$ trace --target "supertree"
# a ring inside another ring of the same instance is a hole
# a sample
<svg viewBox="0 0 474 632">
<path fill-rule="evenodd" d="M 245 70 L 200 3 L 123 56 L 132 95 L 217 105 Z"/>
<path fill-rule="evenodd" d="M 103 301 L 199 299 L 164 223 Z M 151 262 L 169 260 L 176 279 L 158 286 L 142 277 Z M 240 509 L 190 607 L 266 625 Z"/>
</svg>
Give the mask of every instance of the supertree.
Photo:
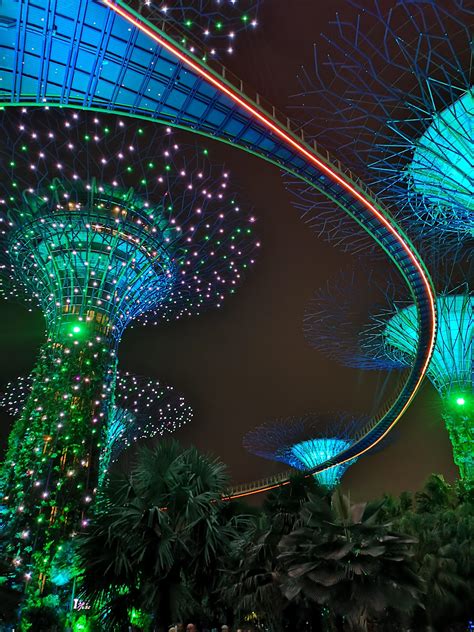
<svg viewBox="0 0 474 632">
<path fill-rule="evenodd" d="M 107 425 L 106 441 L 100 457 L 100 478 L 104 477 L 110 464 L 116 461 L 124 451 L 141 439 L 147 439 L 173 432 L 191 421 L 193 414 L 192 409 L 183 396 L 176 392 L 173 387 L 156 380 L 119 371 L 117 371 L 115 397 Z M 18 416 L 31 392 L 33 381 L 33 376 L 20 376 L 14 381 L 8 383 L 0 396 L 0 408 L 4 408 L 13 417 Z M 15 436 L 16 446 L 21 442 L 23 436 Z M 11 433 L 11 442 L 15 431 Z"/>
<path fill-rule="evenodd" d="M 443 414 L 452 442 L 455 460 L 464 479 L 472 479 L 472 414 L 469 406 L 472 396 L 472 297 L 468 285 L 470 277 L 464 257 L 474 234 L 474 210 L 472 194 L 473 135 L 472 36 L 469 26 L 471 15 L 465 2 L 452 0 L 446 3 L 422 3 L 400 2 L 386 13 L 378 0 L 350 3 L 361 11 L 356 21 L 347 22 L 338 17 L 335 24 L 336 36 L 327 39 L 330 52 L 325 60 L 320 59 L 315 48 L 314 73 L 303 71 L 300 78 L 304 103 L 298 106 L 306 115 L 305 132 L 330 147 L 336 142 L 353 170 L 374 188 L 413 239 L 427 264 L 438 291 L 439 330 L 436 348 L 427 374 L 443 399 Z M 305 331 L 312 344 L 351 366 L 376 369 L 404 368 L 413 358 L 412 348 L 418 337 L 411 300 L 398 296 L 393 283 L 382 284 L 382 306 L 373 308 L 369 321 L 357 322 L 349 302 L 355 284 L 347 280 L 331 290 L 318 293 L 305 318 Z M 347 249 L 376 253 L 364 235 L 337 213 L 337 205 L 327 206 L 315 197 L 303 199 L 303 189 L 296 187 L 297 204 L 309 222 Z"/>
<path fill-rule="evenodd" d="M 306 308 L 303 320 L 303 334 L 310 346 L 322 352 L 328 357 L 348 367 L 370 370 L 382 370 L 401 369 L 406 365 L 400 360 L 386 357 L 380 354 L 376 356 L 367 353 L 362 344 L 360 333 L 368 327 L 368 315 L 374 305 L 381 308 L 389 301 L 394 301 L 403 298 L 397 278 L 392 276 L 382 278 L 371 269 L 357 272 L 349 269 L 344 269 L 321 288 L 315 291 Z M 366 295 L 362 294 L 362 287 L 369 290 Z"/>
<path fill-rule="evenodd" d="M 4 141 L 1 151 L 1 271 L 3 295 L 13 298 L 24 297 L 41 308 L 46 322 L 47 339 L 38 356 L 31 393 L 14 428 L 23 438 L 18 446 L 13 439 L 8 447 L 2 475 L 3 503 L 8 511 L 9 555 L 30 586 L 44 593 L 51 561 L 64 542 L 86 527 L 97 488 L 100 456 L 107 441 L 107 428 L 114 402 L 118 345 L 125 328 L 132 323 L 157 324 L 199 313 L 209 306 L 221 306 L 226 294 L 233 293 L 259 245 L 253 234 L 254 217 L 239 206 L 229 188 L 229 175 L 223 168 L 211 165 L 206 148 L 181 148 L 169 129 L 63 110 L 30 112 L 17 110 L 2 114 Z"/>
<path fill-rule="evenodd" d="M 347 365 L 367 369 L 401 369 L 410 366 L 418 335 L 416 315 L 412 302 L 398 293 L 395 284 L 388 282 L 385 286 L 379 285 L 379 300 L 364 317 L 356 316 L 351 310 L 349 297 L 355 295 L 358 287 L 358 279 L 347 275 L 344 282 L 340 277 L 335 283 L 316 293 L 307 310 L 304 323 L 304 333 L 311 345 Z M 457 276 L 437 278 L 438 335 L 433 355 L 428 368 L 427 376 L 440 395 L 443 404 L 442 413 L 452 444 L 454 460 L 459 469 L 461 478 L 470 484 L 474 478 L 473 368 L 474 298 L 467 282 L 456 284 L 463 273 L 461 269 Z"/>
<path fill-rule="evenodd" d="M 467 283 L 459 287 L 442 291 L 437 295 L 438 327 L 437 340 L 432 358 L 427 371 L 427 376 L 440 395 L 443 403 L 443 418 L 447 428 L 452 446 L 454 460 L 459 469 L 461 478 L 469 484 L 474 481 L 474 382 L 473 378 L 474 358 L 474 296 Z M 371 324 L 362 334 L 361 345 L 367 355 L 376 360 L 380 358 L 397 365 L 409 366 L 414 354 L 418 333 L 416 315 L 413 304 L 401 304 L 393 301 L 384 310 L 371 316 Z"/>
<path fill-rule="evenodd" d="M 300 112 L 305 133 L 330 149 L 337 148 L 350 168 L 377 192 L 412 238 L 423 241 L 443 234 L 446 250 L 474 236 L 473 172 L 474 156 L 474 103 L 472 79 L 472 33 L 469 27 L 472 17 L 464 0 L 450 0 L 446 2 L 399 2 L 387 12 L 380 0 L 361 2 L 351 0 L 351 5 L 360 10 L 358 18 L 348 22 L 337 16 L 334 36 L 323 35 L 330 50 L 323 59 L 315 46 L 314 70 L 302 70 L 300 77 L 301 91 L 294 99 L 294 107 Z M 304 187 L 289 180 L 289 185 L 296 197 L 296 204 L 305 218 L 319 232 L 349 250 L 375 250 L 355 224 L 346 220 L 337 210 L 337 204 L 328 204 Z"/>
<path fill-rule="evenodd" d="M 232 54 L 235 50 L 235 41 L 240 32 L 254 30 L 258 24 L 258 14 L 261 0 L 190 0 L 186 1 L 178 0 L 139 0 L 139 2 L 129 2 L 134 6 L 151 21 L 175 25 L 181 32 L 180 43 L 186 46 L 194 53 L 199 52 L 203 54 L 205 60 L 208 56 L 215 57 L 223 53 Z"/>
<path fill-rule="evenodd" d="M 100 457 L 98 489 L 104 484 L 111 464 L 118 460 L 121 454 L 141 439 L 148 439 L 173 432 L 191 421 L 193 414 L 192 409 L 186 402 L 183 396 L 179 395 L 174 388 L 155 380 L 118 371 L 116 382 L 115 398 L 107 425 L 106 438 Z M 15 417 L 19 414 L 31 392 L 33 381 L 32 376 L 20 377 L 8 383 L 0 397 L 0 407 L 5 409 L 9 414 Z M 59 553 L 53 558 L 51 568 L 51 582 L 58 588 L 66 585 L 77 575 L 73 546 L 63 545 Z M 20 428 L 13 428 L 9 441 L 21 442 L 22 438 L 14 432 Z"/>
<path fill-rule="evenodd" d="M 246 434 L 243 440 L 244 447 L 251 453 L 273 461 L 279 461 L 299 470 L 309 470 L 329 460 L 352 444 L 357 437 L 358 432 L 367 424 L 368 418 L 356 418 L 344 413 L 331 415 L 309 414 L 299 417 L 292 417 L 275 421 L 258 427 Z M 358 460 L 355 458 L 313 475 L 321 485 L 331 490 L 335 488 L 348 468 Z"/>
</svg>

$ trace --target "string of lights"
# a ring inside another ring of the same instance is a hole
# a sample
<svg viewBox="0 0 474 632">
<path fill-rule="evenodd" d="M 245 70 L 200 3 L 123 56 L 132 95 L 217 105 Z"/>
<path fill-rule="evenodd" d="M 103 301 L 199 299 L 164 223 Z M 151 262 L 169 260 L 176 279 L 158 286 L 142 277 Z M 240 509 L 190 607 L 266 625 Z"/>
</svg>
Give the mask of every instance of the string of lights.
<svg viewBox="0 0 474 632">
<path fill-rule="evenodd" d="M 235 52 L 238 35 L 244 32 L 250 32 L 255 30 L 258 24 L 258 16 L 261 0 L 197 0 L 185 2 L 178 0 L 140 0 L 137 9 L 152 22 L 159 20 L 164 21 L 178 27 L 182 34 L 179 40 L 182 45 L 189 48 L 191 52 L 196 53 L 196 46 L 200 44 L 199 51 L 205 61 L 209 55 L 212 59 L 223 54 L 230 55 Z"/>
<path fill-rule="evenodd" d="M 183 396 L 177 393 L 173 387 L 156 380 L 150 379 L 125 372 L 118 371 L 117 376 L 114 402 L 107 426 L 107 439 L 100 459 L 101 479 L 105 476 L 111 463 L 116 462 L 122 453 L 141 439 L 148 439 L 174 432 L 192 420 L 193 412 Z M 26 377 L 20 376 L 14 381 L 8 383 L 0 397 L 0 408 L 4 408 L 12 417 L 18 417 L 32 389 L 33 379 L 31 375 Z M 16 442 L 11 452 L 16 453 L 18 441 L 24 437 L 24 431 L 18 430 L 10 435 Z"/>
<path fill-rule="evenodd" d="M 226 296 L 235 292 L 260 245 L 254 234 L 254 214 L 240 207 L 230 188 L 229 171 L 210 163 L 207 148 L 181 146 L 169 129 L 88 114 L 47 109 L 29 112 L 24 109 L 0 113 L 5 139 L 0 152 L 0 237 L 1 293 L 6 299 L 23 299 L 42 310 L 46 325 L 46 339 L 34 370 L 31 392 L 14 427 L 2 473 L 2 494 L 10 537 L 7 553 L 34 593 L 48 592 L 50 564 L 61 545 L 87 526 L 100 476 L 100 459 L 107 444 L 107 428 L 115 407 L 117 348 L 125 328 L 134 324 L 157 324 L 201 313 L 205 308 L 221 306 Z"/>
</svg>

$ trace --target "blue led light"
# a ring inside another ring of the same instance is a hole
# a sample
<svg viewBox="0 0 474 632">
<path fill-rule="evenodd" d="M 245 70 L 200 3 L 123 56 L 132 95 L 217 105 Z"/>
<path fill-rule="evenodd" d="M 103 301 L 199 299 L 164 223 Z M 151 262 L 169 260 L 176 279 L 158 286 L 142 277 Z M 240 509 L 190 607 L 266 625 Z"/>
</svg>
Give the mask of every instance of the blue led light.
<svg viewBox="0 0 474 632">
<path fill-rule="evenodd" d="M 336 438 L 322 438 L 320 439 L 313 439 L 304 441 L 293 446 L 289 451 L 290 454 L 293 458 L 289 464 L 298 469 L 302 470 L 311 469 L 329 460 L 350 446 L 350 442 Z M 355 460 L 331 468 L 315 475 L 316 480 L 322 485 L 328 488 L 332 489 L 336 487 L 344 473 Z"/>
<path fill-rule="evenodd" d="M 245 435 L 243 442 L 244 447 L 250 452 L 258 456 L 287 464 L 296 469 L 304 471 L 310 470 L 327 463 L 329 468 L 313 474 L 315 478 L 321 485 L 333 490 L 339 483 L 344 473 L 357 459 L 352 459 L 342 464 L 331 467 L 330 460 L 349 448 L 354 443 L 354 438 L 367 423 L 367 418 L 363 417 L 355 418 L 345 413 L 331 414 L 308 414 L 304 416 L 277 420 L 271 423 L 259 426 Z"/>
</svg>

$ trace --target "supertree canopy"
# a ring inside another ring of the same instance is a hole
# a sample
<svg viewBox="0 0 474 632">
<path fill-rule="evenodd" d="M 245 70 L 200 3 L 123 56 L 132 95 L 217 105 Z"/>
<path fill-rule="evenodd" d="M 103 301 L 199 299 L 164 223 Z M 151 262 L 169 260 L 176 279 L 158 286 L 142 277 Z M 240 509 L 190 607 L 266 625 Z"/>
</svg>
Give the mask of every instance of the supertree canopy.
<svg viewBox="0 0 474 632">
<path fill-rule="evenodd" d="M 447 245 L 471 238 L 474 234 L 473 172 L 474 156 L 474 102 L 472 76 L 472 34 L 469 26 L 472 16 L 463 0 L 450 0 L 446 2 L 399 2 L 387 12 L 380 0 L 350 3 L 361 11 L 358 19 L 349 21 L 337 16 L 334 36 L 324 36 L 330 46 L 326 57 L 321 58 L 315 49 L 314 72 L 303 71 L 300 77 L 301 93 L 295 96 L 295 107 L 304 114 L 303 126 L 307 135 L 329 148 L 338 148 L 348 165 L 374 189 L 413 238 L 428 239 L 443 233 Z M 350 250 L 371 246 L 354 224 L 340 217 L 335 203 L 329 206 L 300 186 L 289 182 L 297 198 L 296 203 L 310 224 Z"/>
<path fill-rule="evenodd" d="M 258 427 L 246 434 L 243 441 L 244 447 L 253 454 L 271 460 L 283 462 L 299 470 L 309 470 L 329 460 L 343 450 L 347 449 L 354 441 L 358 433 L 367 422 L 367 419 L 357 419 L 345 414 L 331 415 L 323 415 L 309 414 L 304 416 L 278 420 Z M 315 479 L 322 485 L 330 489 L 335 488 L 339 483 L 344 473 L 358 459 L 354 459 L 335 466 L 314 475 Z"/>
<path fill-rule="evenodd" d="M 192 408 L 187 404 L 183 396 L 178 394 L 173 387 L 152 379 L 127 373 L 118 372 L 117 378 L 116 395 L 112 420 L 108 427 L 108 436 L 110 440 L 110 461 L 115 462 L 122 452 L 139 440 L 161 436 L 175 431 L 191 421 L 193 414 Z"/>
<path fill-rule="evenodd" d="M 238 34 L 243 31 L 255 30 L 258 23 L 258 11 L 261 0 L 190 0 L 186 1 L 178 0 L 140 0 L 138 9 L 154 22 L 158 18 L 162 21 L 168 22 L 178 27 L 182 33 L 181 44 L 185 45 L 190 48 L 193 53 L 196 42 L 200 49 L 205 45 L 204 55 L 218 56 L 222 53 L 232 54 L 235 50 L 235 44 Z"/>
<path fill-rule="evenodd" d="M 363 317 L 353 311 L 359 281 L 353 276 L 347 275 L 316 293 L 307 310 L 304 323 L 304 333 L 311 345 L 349 366 L 367 369 L 402 369 L 410 366 L 418 336 L 418 328 L 414 306 L 410 300 L 398 294 L 396 286 L 388 280 L 384 294 L 381 285 L 378 289 L 378 301 L 367 309 Z M 437 294 L 438 332 L 434 352 L 427 370 L 427 376 L 439 393 L 443 402 L 443 415 L 452 443 L 455 461 L 464 480 L 472 481 L 474 477 L 473 369 L 474 299 L 467 280 L 459 286 L 450 279 L 440 275 L 437 280 L 439 289 Z"/>
<path fill-rule="evenodd" d="M 6 297 L 22 297 L 41 308 L 45 318 L 47 336 L 35 368 L 32 388 L 16 426 L 24 436 L 20 445 L 10 444 L 2 473 L 3 504 L 7 507 L 10 550 L 15 566 L 29 578 L 33 567 L 35 584 L 42 591 L 47 581 L 49 564 L 62 541 L 86 527 L 98 482 L 100 457 L 107 442 L 107 430 L 114 404 L 118 344 L 125 328 L 132 323 L 157 324 L 201 312 L 208 307 L 221 305 L 226 295 L 235 291 L 259 244 L 253 234 L 254 217 L 239 206 L 230 188 L 228 172 L 209 163 L 207 148 L 181 147 L 169 129 L 63 110 L 30 112 L 17 110 L 2 114 L 4 140 L 1 150 L 1 227 L 0 245 L 2 292 Z"/>
<path fill-rule="evenodd" d="M 438 335 L 433 355 L 427 371 L 427 376 L 440 394 L 443 402 L 443 415 L 453 448 L 454 461 L 459 467 L 461 478 L 467 481 L 474 481 L 474 395 L 473 391 L 474 345 L 474 297 L 467 284 L 448 292 L 440 293 L 437 298 L 438 324 Z M 410 364 L 418 336 L 416 315 L 413 304 L 403 305 L 392 303 L 390 307 L 371 317 L 372 325 L 363 332 L 361 344 L 368 356 L 375 358 L 386 358 L 389 362 Z"/>
<path fill-rule="evenodd" d="M 105 474 L 110 463 L 115 462 L 124 451 L 141 439 L 147 439 L 173 432 L 191 421 L 193 414 L 192 408 L 187 404 L 183 396 L 179 395 L 174 388 L 159 381 L 138 376 L 125 372 L 117 371 L 115 397 L 107 425 L 107 436 L 100 460 L 101 476 Z M 31 391 L 33 383 L 33 376 L 21 377 L 8 383 L 0 397 L 0 407 L 5 409 L 10 415 L 16 417 L 21 411 Z M 18 445 L 23 436 L 13 430 L 10 436 L 10 442 L 14 439 Z"/>
<path fill-rule="evenodd" d="M 312 347 L 322 352 L 331 358 L 349 367 L 370 370 L 382 370 L 406 367 L 405 361 L 393 357 L 389 358 L 382 354 L 370 354 L 362 347 L 360 333 L 367 328 L 367 304 L 371 305 L 374 300 L 378 304 L 385 304 L 387 297 L 393 301 L 397 296 L 397 283 L 387 278 L 383 281 L 370 271 L 364 269 L 363 277 L 349 270 L 343 270 L 323 287 L 315 291 L 305 311 L 303 323 L 303 331 L 305 338 Z M 361 296 L 363 288 L 367 286 L 367 275 L 370 283 L 371 296 Z"/>
</svg>

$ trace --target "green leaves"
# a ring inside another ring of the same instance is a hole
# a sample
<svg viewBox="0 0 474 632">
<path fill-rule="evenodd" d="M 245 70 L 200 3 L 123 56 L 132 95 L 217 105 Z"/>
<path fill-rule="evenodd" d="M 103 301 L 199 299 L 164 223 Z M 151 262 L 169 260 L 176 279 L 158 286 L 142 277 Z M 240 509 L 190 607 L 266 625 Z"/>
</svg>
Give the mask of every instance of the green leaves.
<svg viewBox="0 0 474 632">
<path fill-rule="evenodd" d="M 413 574 L 406 572 L 410 567 L 411 550 L 414 540 L 390 531 L 387 525 L 377 521 L 378 507 L 365 503 L 352 505 L 348 497 L 336 491 L 330 502 L 326 499 L 311 495 L 301 511 L 301 521 L 279 544 L 280 580 L 285 597 L 301 595 L 321 605 L 327 604 L 332 612 L 345 617 L 353 629 L 365 630 L 367 618 L 376 616 L 387 608 L 407 610 L 414 608 L 422 586 Z"/>
<path fill-rule="evenodd" d="M 202 455 L 194 448 L 183 449 L 176 441 L 162 441 L 153 449 L 141 449 L 129 475 L 112 478 L 106 491 L 106 501 L 103 513 L 97 517 L 88 535 L 82 538 L 79 549 L 85 571 L 83 579 L 85 594 L 99 603 L 104 615 L 125 588 L 130 605 L 155 614 L 163 626 L 190 614 L 196 606 L 196 596 L 212 589 L 212 580 L 219 558 L 226 555 L 232 542 L 237 539 L 237 527 L 243 522 L 242 517 L 229 517 L 221 499 L 227 488 L 229 478 L 221 461 Z"/>
</svg>

